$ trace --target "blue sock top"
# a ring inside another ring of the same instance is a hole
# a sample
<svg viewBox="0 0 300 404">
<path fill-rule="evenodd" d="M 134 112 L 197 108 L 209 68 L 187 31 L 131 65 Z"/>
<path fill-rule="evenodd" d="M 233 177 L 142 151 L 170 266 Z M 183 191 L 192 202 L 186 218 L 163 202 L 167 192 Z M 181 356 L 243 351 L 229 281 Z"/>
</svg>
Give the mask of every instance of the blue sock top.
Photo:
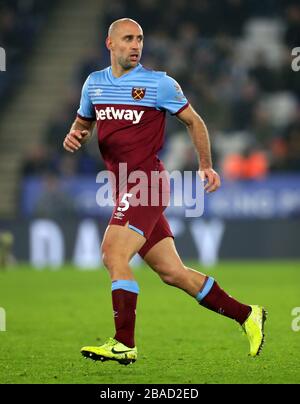
<svg viewBox="0 0 300 404">
<path fill-rule="evenodd" d="M 138 294 L 139 292 L 139 287 L 136 281 L 134 280 L 117 280 L 112 282 L 112 291 L 120 289 L 128 291 L 134 293 Z"/>
<path fill-rule="evenodd" d="M 206 280 L 206 281 L 204 286 L 201 291 L 197 294 L 196 299 L 199 302 L 205 298 L 210 291 L 215 281 L 214 278 L 210 277 Z"/>
</svg>

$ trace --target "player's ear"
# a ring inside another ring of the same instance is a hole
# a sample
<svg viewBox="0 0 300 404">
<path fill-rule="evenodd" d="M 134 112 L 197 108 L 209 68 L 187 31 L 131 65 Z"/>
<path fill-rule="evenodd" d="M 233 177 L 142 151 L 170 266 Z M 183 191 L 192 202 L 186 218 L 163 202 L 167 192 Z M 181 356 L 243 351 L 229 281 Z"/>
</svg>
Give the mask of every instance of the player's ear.
<svg viewBox="0 0 300 404">
<path fill-rule="evenodd" d="M 111 41 L 110 37 L 107 37 L 106 40 L 106 46 L 108 50 L 111 50 Z"/>
</svg>

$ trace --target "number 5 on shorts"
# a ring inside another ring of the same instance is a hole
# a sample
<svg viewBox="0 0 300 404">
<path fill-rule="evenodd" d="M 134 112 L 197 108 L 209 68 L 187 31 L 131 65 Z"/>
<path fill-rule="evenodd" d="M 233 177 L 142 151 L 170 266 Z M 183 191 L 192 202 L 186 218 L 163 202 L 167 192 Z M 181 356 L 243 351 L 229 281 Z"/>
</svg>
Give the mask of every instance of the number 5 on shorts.
<svg viewBox="0 0 300 404">
<path fill-rule="evenodd" d="M 124 207 L 118 207 L 117 210 L 122 212 L 126 211 L 129 207 L 130 206 L 128 201 L 127 198 L 132 197 L 133 194 L 127 193 L 125 193 L 122 198 L 121 202 L 119 202 L 124 204 Z"/>
</svg>

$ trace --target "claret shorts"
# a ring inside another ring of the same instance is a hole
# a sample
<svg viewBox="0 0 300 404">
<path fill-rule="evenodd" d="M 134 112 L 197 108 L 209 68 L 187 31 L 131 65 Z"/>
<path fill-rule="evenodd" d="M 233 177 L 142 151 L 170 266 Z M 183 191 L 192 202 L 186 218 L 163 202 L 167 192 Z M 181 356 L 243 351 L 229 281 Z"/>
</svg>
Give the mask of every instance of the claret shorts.
<svg viewBox="0 0 300 404">
<path fill-rule="evenodd" d="M 136 184 L 132 185 L 127 184 L 127 187 L 117 195 L 114 209 L 108 225 L 118 225 L 125 226 L 128 222 L 128 227 L 140 234 L 146 238 L 146 242 L 138 253 L 143 258 L 148 251 L 159 241 L 167 237 L 174 237 L 164 213 L 164 211 L 168 205 L 170 197 L 170 189 L 166 182 L 162 181 L 158 184 L 153 184 L 136 187 Z"/>
</svg>

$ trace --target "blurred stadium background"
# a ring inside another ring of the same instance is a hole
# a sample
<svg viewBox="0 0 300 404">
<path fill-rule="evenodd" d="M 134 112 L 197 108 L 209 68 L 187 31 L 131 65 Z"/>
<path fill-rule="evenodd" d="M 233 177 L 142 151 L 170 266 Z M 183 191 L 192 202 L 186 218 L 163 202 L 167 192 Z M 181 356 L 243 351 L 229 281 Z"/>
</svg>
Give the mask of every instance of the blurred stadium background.
<svg viewBox="0 0 300 404">
<path fill-rule="evenodd" d="M 127 16 L 137 20 L 144 27 L 145 45 L 142 63 L 147 67 L 165 71 L 178 80 L 189 100 L 206 122 L 210 133 L 215 168 L 222 174 L 223 186 L 219 192 L 206 198 L 205 213 L 202 218 L 185 219 L 180 208 L 167 210 L 176 237 L 178 250 L 184 258 L 198 260 L 204 265 L 213 265 L 220 259 L 300 259 L 300 73 L 292 70 L 292 49 L 300 45 L 300 1 L 260 0 L 202 0 L 196 1 L 174 0 L 113 0 L 63 0 L 59 1 L 17 0 L 0 0 L 0 46 L 6 50 L 6 71 L 0 73 L 0 220 L 2 265 L 11 248 L 11 261 L 27 262 L 36 267 L 58 267 L 68 261 L 82 268 L 97 268 L 100 264 L 99 244 L 109 217 L 109 210 L 97 207 L 95 195 L 99 187 L 95 175 L 104 168 L 96 146 L 96 137 L 79 153 L 73 156 L 63 151 L 62 142 L 76 114 L 83 82 L 91 71 L 102 69 L 111 63 L 104 42 L 108 26 L 115 19 Z M 172 117 L 168 122 L 165 148 L 160 154 L 169 170 L 195 170 L 197 166 L 196 156 L 185 128 Z"/>
</svg>

